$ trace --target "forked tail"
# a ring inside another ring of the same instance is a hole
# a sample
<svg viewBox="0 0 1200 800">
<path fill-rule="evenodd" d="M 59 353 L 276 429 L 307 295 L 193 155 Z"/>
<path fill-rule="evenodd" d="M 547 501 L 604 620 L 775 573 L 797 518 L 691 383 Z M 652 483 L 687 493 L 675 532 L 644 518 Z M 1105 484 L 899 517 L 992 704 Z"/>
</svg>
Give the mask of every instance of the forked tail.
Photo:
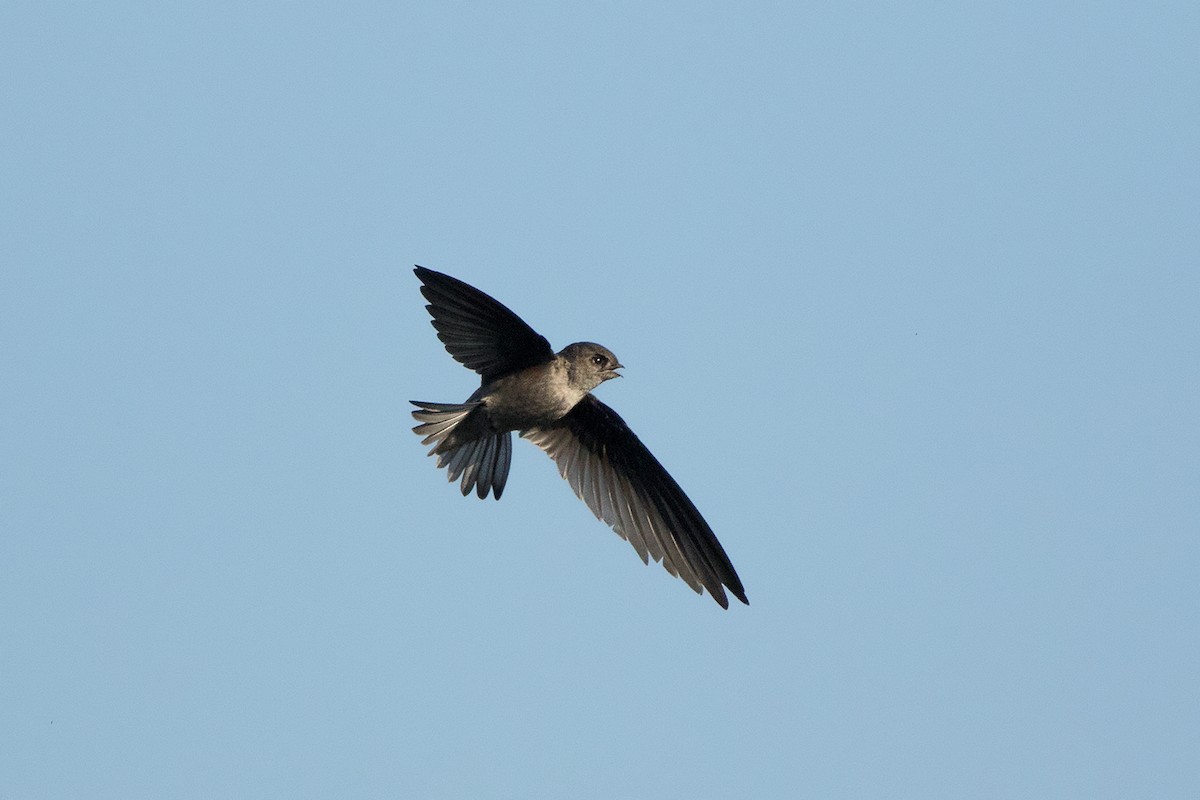
<svg viewBox="0 0 1200 800">
<path fill-rule="evenodd" d="M 423 436 L 422 443 L 433 446 L 428 455 L 438 455 L 437 467 L 448 469 L 448 478 L 452 482 L 461 478 L 461 490 L 464 497 L 474 488 L 479 498 L 485 498 L 490 490 L 498 500 L 506 483 L 511 457 L 511 436 L 510 432 L 496 433 L 491 429 L 482 403 L 448 404 L 417 401 L 409 401 L 419 408 L 411 413 L 421 423 L 413 428 L 413 432 Z"/>
</svg>

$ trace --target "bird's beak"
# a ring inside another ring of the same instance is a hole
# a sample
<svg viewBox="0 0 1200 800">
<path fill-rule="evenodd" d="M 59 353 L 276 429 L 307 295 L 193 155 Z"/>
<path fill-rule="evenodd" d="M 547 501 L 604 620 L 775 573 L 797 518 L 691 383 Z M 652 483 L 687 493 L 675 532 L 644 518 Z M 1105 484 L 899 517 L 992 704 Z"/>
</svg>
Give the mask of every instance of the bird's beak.
<svg viewBox="0 0 1200 800">
<path fill-rule="evenodd" d="M 623 377 L 621 373 L 616 372 L 616 370 L 624 368 L 622 364 L 618 363 L 604 373 L 606 379 L 612 378 Z"/>
</svg>

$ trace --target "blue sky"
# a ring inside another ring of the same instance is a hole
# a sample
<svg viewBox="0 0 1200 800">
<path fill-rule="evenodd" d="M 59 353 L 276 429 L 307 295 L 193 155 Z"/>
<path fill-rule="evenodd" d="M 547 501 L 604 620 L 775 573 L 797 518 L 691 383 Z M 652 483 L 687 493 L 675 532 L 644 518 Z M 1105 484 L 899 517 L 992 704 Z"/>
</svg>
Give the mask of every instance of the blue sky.
<svg viewBox="0 0 1200 800">
<path fill-rule="evenodd" d="M 1200 323 L 1200 57 L 1195 3 L 743 4 L 7 4 L 0 14 L 0 797 L 1195 797 L 1200 791 Z M 628 368 L 600 391 L 675 475 L 714 527 L 745 582 L 752 605 L 724 612 L 636 554 L 586 511 L 541 452 L 519 440 L 502 502 L 461 497 L 410 432 L 409 398 L 459 402 L 476 384 L 434 338 L 411 264 L 449 272 L 500 298 L 559 347 L 581 338 L 605 343 Z"/>
</svg>

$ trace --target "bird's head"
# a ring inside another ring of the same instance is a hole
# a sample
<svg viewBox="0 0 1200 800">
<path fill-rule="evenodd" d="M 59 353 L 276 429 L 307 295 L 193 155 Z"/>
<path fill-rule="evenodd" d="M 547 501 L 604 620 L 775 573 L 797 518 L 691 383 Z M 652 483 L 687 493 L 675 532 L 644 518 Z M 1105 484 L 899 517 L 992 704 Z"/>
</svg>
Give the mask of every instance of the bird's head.
<svg viewBox="0 0 1200 800">
<path fill-rule="evenodd" d="M 623 367 L 613 353 L 603 346 L 589 342 L 579 342 L 567 346 L 558 355 L 565 362 L 572 385 L 584 391 L 590 391 L 609 379 L 622 376 L 616 370 Z"/>
</svg>

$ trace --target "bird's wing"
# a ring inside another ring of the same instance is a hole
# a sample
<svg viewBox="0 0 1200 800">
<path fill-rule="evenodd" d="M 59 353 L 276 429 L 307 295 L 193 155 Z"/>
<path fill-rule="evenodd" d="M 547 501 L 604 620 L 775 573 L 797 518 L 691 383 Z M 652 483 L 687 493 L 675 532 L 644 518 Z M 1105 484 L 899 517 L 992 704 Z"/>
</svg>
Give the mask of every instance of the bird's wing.
<svg viewBox="0 0 1200 800">
<path fill-rule="evenodd" d="M 748 603 L 742 583 L 714 533 L 685 493 L 616 412 L 589 394 L 555 425 L 523 431 L 521 435 L 539 445 L 556 463 L 561 474 L 590 509 L 635 548 L 645 563 L 649 557 L 662 562 L 668 572 L 681 578 L 699 594 L 705 588 L 716 602 L 727 609 L 726 588 L 743 603 Z"/>
<path fill-rule="evenodd" d="M 457 279 L 417 265 L 414 271 L 422 283 L 421 292 L 429 302 L 426 307 L 432 317 L 432 323 L 449 353 L 458 361 L 481 375 L 484 383 L 504 375 L 545 361 L 554 355 L 549 343 L 509 309 L 488 295 Z"/>
</svg>

